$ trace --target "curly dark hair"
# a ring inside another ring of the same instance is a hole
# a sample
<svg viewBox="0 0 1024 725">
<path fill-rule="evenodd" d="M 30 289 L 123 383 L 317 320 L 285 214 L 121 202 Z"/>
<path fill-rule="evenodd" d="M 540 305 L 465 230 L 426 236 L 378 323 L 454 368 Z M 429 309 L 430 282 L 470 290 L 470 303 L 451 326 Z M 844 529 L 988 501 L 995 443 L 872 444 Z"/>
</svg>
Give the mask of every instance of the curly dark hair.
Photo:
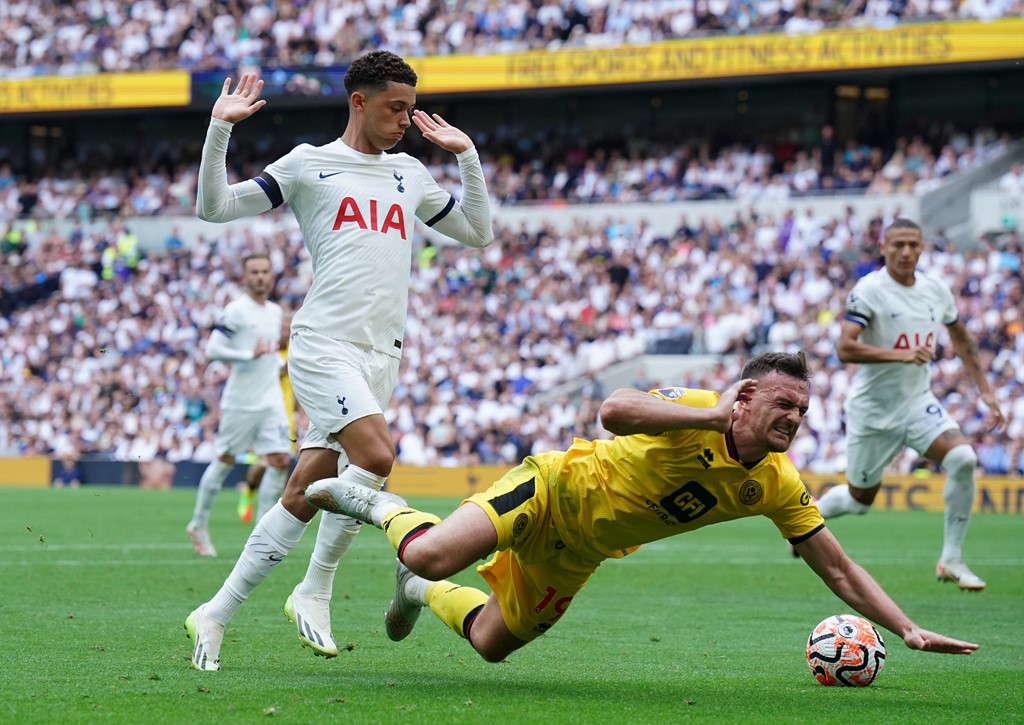
<svg viewBox="0 0 1024 725">
<path fill-rule="evenodd" d="M 767 352 L 756 355 L 746 362 L 742 370 L 741 378 L 760 379 L 773 372 L 777 372 L 800 380 L 809 382 L 811 375 L 804 352 L 794 353 Z"/>
<path fill-rule="evenodd" d="M 378 50 L 366 54 L 358 58 L 351 63 L 344 78 L 344 83 L 348 96 L 357 91 L 373 90 L 378 91 L 386 89 L 389 80 L 415 87 L 418 79 L 416 74 L 409 64 L 399 56 L 388 51 Z"/>
</svg>

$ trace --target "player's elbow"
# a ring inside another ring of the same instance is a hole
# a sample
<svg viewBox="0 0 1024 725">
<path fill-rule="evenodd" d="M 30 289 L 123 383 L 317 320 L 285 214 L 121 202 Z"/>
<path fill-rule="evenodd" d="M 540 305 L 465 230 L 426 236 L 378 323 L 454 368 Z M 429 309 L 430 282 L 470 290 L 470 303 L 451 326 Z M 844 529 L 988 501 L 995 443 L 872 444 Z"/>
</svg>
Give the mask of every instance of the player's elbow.
<svg viewBox="0 0 1024 725">
<path fill-rule="evenodd" d="M 467 245 L 474 248 L 481 249 L 490 245 L 494 240 L 493 232 L 489 227 L 483 234 L 473 234 L 467 241 Z"/>
<path fill-rule="evenodd" d="M 608 431 L 616 435 L 628 435 L 637 421 L 635 413 L 632 409 L 624 400 L 614 394 L 601 403 L 598 413 L 601 424 Z"/>
</svg>

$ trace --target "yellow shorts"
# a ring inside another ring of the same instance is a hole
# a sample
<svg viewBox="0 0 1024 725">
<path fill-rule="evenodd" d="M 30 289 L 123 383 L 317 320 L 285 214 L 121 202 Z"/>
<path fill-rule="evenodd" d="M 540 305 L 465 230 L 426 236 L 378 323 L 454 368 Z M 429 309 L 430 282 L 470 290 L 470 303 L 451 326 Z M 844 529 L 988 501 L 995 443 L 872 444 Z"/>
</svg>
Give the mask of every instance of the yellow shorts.
<svg viewBox="0 0 1024 725">
<path fill-rule="evenodd" d="M 527 457 L 523 463 L 508 472 L 487 490 L 465 500 L 480 507 L 490 518 L 498 535 L 497 550 L 489 562 L 476 568 L 496 595 L 506 625 L 513 635 L 524 641 L 531 641 L 550 629 L 566 611 L 576 593 L 581 589 L 599 565 L 601 561 L 585 559 L 567 549 L 553 525 L 548 507 L 547 456 Z"/>
</svg>

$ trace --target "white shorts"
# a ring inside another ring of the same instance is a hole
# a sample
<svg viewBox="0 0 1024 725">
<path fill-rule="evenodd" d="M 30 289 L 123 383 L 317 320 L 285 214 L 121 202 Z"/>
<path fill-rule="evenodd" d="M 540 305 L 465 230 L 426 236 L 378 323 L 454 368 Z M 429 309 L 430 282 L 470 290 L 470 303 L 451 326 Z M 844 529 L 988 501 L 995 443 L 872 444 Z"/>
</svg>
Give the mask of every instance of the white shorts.
<svg viewBox="0 0 1024 725">
<path fill-rule="evenodd" d="M 292 443 L 289 437 L 289 426 L 284 407 L 276 407 L 258 411 L 227 409 L 222 410 L 215 442 L 215 450 L 218 457 L 228 454 L 243 454 L 250 450 L 257 455 L 282 452 L 287 453 L 292 450 Z"/>
<path fill-rule="evenodd" d="M 913 406 L 902 426 L 894 429 L 859 434 L 849 433 L 847 437 L 847 478 L 850 485 L 856 488 L 870 488 L 880 483 L 884 469 L 904 447 L 909 447 L 922 456 L 940 435 L 949 430 L 959 430 L 959 426 L 944 409 L 932 393 L 917 397 L 912 402 Z"/>
<path fill-rule="evenodd" d="M 382 414 L 390 400 L 397 383 L 400 359 L 357 344 L 334 340 L 307 329 L 300 329 L 292 333 L 288 353 L 289 378 L 296 399 L 308 416 L 310 423 L 302 448 L 327 448 L 344 452 L 333 436 L 355 420 L 374 414 Z"/>
</svg>

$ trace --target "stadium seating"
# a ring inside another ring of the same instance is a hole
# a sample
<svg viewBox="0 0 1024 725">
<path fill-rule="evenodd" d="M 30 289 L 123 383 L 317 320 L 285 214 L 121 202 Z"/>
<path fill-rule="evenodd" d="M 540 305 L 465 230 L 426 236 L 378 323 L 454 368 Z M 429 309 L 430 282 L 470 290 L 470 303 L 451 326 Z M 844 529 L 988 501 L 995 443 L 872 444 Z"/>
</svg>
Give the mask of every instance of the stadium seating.
<svg viewBox="0 0 1024 725">
<path fill-rule="evenodd" d="M 845 292 L 872 262 L 857 252 L 888 220 L 850 215 L 831 218 L 785 211 L 778 216 L 742 217 L 729 226 L 696 223 L 667 238 L 646 239 L 643 229 L 619 222 L 574 232 L 499 228 L 496 243 L 479 255 L 458 247 L 441 247 L 414 267 L 404 361 L 389 417 L 403 463 L 511 462 L 527 453 L 567 445 L 573 435 L 603 436 L 595 415 L 603 393 L 598 374 L 609 366 L 674 340 L 675 352 L 712 353 L 724 362 L 693 378 L 632 381 L 639 387 L 681 384 L 719 389 L 735 376 L 737 357 L 763 349 L 807 349 L 816 367 L 814 396 L 805 427 L 791 453 L 798 464 L 817 471 L 842 470 L 842 403 L 851 373 L 835 359 L 834 344 Z M 121 460 L 209 460 L 218 417 L 217 402 L 227 369 L 202 358 L 203 341 L 217 308 L 239 291 L 232 281 L 241 251 L 258 245 L 252 232 L 237 231 L 184 252 L 149 255 L 134 266 L 119 256 L 105 265 L 102 250 L 116 247 L 118 232 L 109 231 L 31 245 L 20 253 L 35 270 L 59 269 L 60 293 L 23 304 L 0 322 L 4 338 L 0 450 L 49 454 L 99 454 Z M 942 274 L 961 296 L 960 303 L 1009 418 L 1007 429 L 993 439 L 983 438 L 975 393 L 945 344 L 935 367 L 935 387 L 944 403 L 982 445 L 982 461 L 1020 471 L 1024 405 L 1017 365 L 1024 338 L 1017 302 L 1022 298 L 1017 240 L 1010 237 L 962 254 L 950 246 L 931 246 L 921 264 Z M 308 284 L 308 265 L 298 235 L 280 219 L 262 220 L 259 238 L 268 240 L 282 304 L 295 308 Z M 525 416 L 532 395 L 583 380 L 535 411 Z M 901 458 L 904 471 L 915 462 Z"/>
</svg>

